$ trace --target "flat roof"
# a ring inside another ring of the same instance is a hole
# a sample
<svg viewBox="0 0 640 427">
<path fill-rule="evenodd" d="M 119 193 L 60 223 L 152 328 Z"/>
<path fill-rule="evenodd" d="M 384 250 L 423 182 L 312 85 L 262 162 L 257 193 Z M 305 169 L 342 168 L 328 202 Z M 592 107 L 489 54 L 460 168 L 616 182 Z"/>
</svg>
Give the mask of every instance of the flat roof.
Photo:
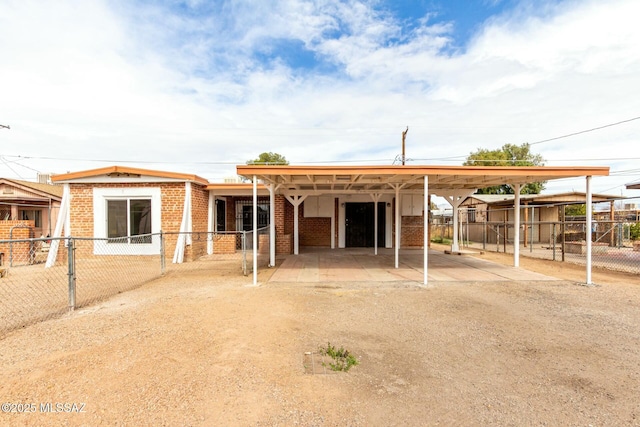
<svg viewBox="0 0 640 427">
<path fill-rule="evenodd" d="M 526 184 L 557 179 L 590 176 L 609 176 L 609 167 L 570 166 L 537 166 L 533 167 L 493 166 L 411 166 L 404 165 L 390 166 L 307 166 L 275 165 L 237 165 L 237 174 L 250 179 L 254 176 L 266 183 L 278 185 L 281 191 L 314 191 L 319 193 L 344 192 L 388 192 L 399 186 L 403 191 L 424 189 L 424 176 L 428 176 L 429 190 L 435 193 L 439 190 L 474 189 L 505 184 Z"/>
</svg>

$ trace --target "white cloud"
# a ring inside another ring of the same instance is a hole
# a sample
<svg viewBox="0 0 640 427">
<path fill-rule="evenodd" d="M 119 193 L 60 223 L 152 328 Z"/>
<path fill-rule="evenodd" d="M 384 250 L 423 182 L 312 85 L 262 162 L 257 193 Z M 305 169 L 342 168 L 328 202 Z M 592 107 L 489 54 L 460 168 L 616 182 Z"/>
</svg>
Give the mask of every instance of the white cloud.
<svg viewBox="0 0 640 427">
<path fill-rule="evenodd" d="M 243 162 L 263 151 L 278 151 L 294 163 L 305 162 L 392 159 L 400 152 L 401 133 L 408 124 L 407 156 L 423 163 L 451 163 L 443 159 L 456 156 L 456 165 L 477 148 L 496 148 L 505 143 L 532 142 L 640 115 L 640 52 L 634 42 L 640 39 L 640 28 L 633 22 L 640 8 L 634 0 L 564 2 L 534 14 L 529 8 L 489 20 L 463 52 L 450 53 L 452 23 L 431 24 L 427 15 L 422 26 L 407 33 L 394 18 L 357 1 L 249 1 L 226 3 L 189 2 L 194 14 L 168 14 L 168 5 L 141 6 L 134 3 L 59 1 L 54 4 L 26 1 L 7 1 L 0 16 L 0 123 L 12 125 L 10 131 L 0 130 L 1 155 L 140 161 L 140 166 L 196 173 L 215 180 L 234 173 L 232 165 L 203 165 L 196 162 Z M 617 127 L 534 146 L 552 164 L 572 164 L 571 159 L 585 159 L 584 164 L 615 165 L 615 169 L 634 169 L 635 161 L 600 161 L 596 159 L 634 157 L 640 120 Z M 284 58 L 267 64 L 254 57 L 276 39 L 296 40 L 335 68 L 330 74 L 289 68 Z M 105 163 L 56 160 L 19 160 L 26 165 L 46 172 L 100 167 Z M 638 174 L 596 181 L 596 191 L 611 188 L 639 179 Z M 14 174 L 0 163 L 0 175 Z M 32 171 L 21 169 L 27 178 Z"/>
</svg>

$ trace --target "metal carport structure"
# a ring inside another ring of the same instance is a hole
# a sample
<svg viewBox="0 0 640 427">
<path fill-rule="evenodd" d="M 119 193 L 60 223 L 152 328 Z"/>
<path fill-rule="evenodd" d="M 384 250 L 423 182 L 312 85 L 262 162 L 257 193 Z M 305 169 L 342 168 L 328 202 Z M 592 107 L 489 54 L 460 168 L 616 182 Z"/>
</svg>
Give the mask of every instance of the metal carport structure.
<svg viewBox="0 0 640 427">
<path fill-rule="evenodd" d="M 424 224 L 428 226 L 429 194 L 444 197 L 455 209 L 467 197 L 480 188 L 508 184 L 514 189 L 514 219 L 515 241 L 519 241 L 520 188 L 527 183 L 567 178 L 585 177 L 587 222 L 590 226 L 592 219 L 592 201 L 591 180 L 593 176 L 608 176 L 609 167 L 569 166 L 516 167 L 510 166 L 399 166 L 304 166 L 282 165 L 254 165 L 237 165 L 237 174 L 252 180 L 254 212 L 257 204 L 257 185 L 260 180 L 269 191 L 272 216 L 274 211 L 274 197 L 275 193 L 284 195 L 294 207 L 294 253 L 298 254 L 298 239 L 297 216 L 298 207 L 309 195 L 368 194 L 376 204 L 382 194 L 395 194 L 395 267 L 398 267 L 400 239 L 400 196 L 418 193 L 423 196 L 424 205 L 423 210 Z M 424 231 L 424 276 L 423 285 L 427 285 L 428 259 L 428 232 Z M 587 239 L 586 246 L 587 254 L 586 283 L 591 285 L 591 242 Z M 270 265 L 275 265 L 275 224 L 271 220 Z M 514 255 L 514 267 L 519 267 L 519 247 L 515 244 Z M 257 265 L 254 265 L 253 282 L 257 285 Z M 453 251 L 458 250 L 455 233 Z M 454 233 L 457 228 L 457 220 L 454 215 Z M 258 228 L 254 214 L 254 230 Z M 257 242 L 254 242 L 254 251 L 257 251 Z M 258 255 L 254 254 L 254 264 Z"/>
</svg>

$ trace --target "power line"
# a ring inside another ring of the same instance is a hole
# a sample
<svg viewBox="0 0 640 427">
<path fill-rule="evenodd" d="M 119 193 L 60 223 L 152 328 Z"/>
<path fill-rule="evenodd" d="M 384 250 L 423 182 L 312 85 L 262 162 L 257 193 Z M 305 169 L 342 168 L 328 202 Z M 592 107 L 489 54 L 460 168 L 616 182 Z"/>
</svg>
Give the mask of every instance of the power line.
<svg viewBox="0 0 640 427">
<path fill-rule="evenodd" d="M 528 145 L 534 145 L 552 141 L 582 134 L 602 129 L 626 123 L 640 119 L 640 116 L 633 118 L 613 123 L 593 128 L 564 135 L 556 137 L 534 142 L 532 143 L 528 143 Z"/>
</svg>

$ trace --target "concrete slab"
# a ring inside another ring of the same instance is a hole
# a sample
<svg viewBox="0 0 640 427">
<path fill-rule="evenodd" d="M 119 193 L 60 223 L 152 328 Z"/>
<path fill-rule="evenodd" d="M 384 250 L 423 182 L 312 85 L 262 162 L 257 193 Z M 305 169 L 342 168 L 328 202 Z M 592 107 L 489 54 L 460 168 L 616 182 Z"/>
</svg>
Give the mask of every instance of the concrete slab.
<svg viewBox="0 0 640 427">
<path fill-rule="evenodd" d="M 333 282 L 383 282 L 406 281 L 423 282 L 423 250 L 401 250 L 399 258 L 399 268 L 394 268 L 395 258 L 393 251 L 386 249 L 379 250 L 378 255 L 374 255 L 373 249 L 303 249 L 299 255 L 291 255 L 286 257 L 269 279 L 270 282 L 287 282 L 310 283 Z M 429 250 L 428 280 L 449 282 L 470 281 L 541 281 L 558 279 L 519 268 L 510 267 L 469 256 L 457 256 L 447 255 L 441 252 Z"/>
</svg>

